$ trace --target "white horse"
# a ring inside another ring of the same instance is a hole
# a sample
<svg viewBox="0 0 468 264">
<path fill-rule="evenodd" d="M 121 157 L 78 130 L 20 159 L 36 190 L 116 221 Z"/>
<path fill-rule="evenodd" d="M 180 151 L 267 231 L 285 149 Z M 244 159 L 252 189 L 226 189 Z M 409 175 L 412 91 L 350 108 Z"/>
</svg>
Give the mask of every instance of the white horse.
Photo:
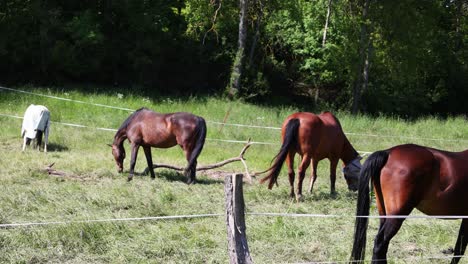
<svg viewBox="0 0 468 264">
<path fill-rule="evenodd" d="M 23 121 L 22 126 L 21 134 L 23 139 L 23 145 L 22 149 L 24 152 L 26 145 L 30 144 L 31 140 L 35 139 L 37 148 L 40 150 L 40 146 L 42 142 L 42 136 L 44 133 L 44 152 L 47 152 L 47 148 L 49 132 L 50 124 L 50 113 L 48 109 L 44 106 L 31 104 L 26 110 Z"/>
</svg>

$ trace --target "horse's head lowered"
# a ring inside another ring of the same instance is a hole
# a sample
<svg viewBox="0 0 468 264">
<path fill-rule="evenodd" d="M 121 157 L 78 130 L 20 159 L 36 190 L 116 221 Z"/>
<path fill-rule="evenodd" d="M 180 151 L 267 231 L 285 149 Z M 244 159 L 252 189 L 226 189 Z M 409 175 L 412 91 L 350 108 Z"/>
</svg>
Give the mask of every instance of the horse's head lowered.
<svg viewBox="0 0 468 264">
<path fill-rule="evenodd" d="M 119 173 L 121 173 L 123 170 L 123 162 L 125 158 L 125 150 L 122 145 L 117 145 L 113 144 L 112 146 L 111 144 L 112 149 L 112 153 L 114 157 L 117 167 Z"/>
<path fill-rule="evenodd" d="M 360 161 L 361 157 L 359 155 L 358 157 L 350 162 L 343 167 L 343 171 L 345 179 L 348 185 L 348 189 L 353 191 L 357 191 L 358 187 L 359 177 L 361 169 L 361 166 Z"/>
</svg>

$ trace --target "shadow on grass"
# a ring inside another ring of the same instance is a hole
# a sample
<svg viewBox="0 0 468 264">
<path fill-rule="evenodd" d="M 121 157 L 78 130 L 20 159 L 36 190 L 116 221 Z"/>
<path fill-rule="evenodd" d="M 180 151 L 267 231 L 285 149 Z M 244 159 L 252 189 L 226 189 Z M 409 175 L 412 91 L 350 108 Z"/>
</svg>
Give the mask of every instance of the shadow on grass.
<svg viewBox="0 0 468 264">
<path fill-rule="evenodd" d="M 313 191 L 312 195 L 311 200 L 316 201 L 322 201 L 343 200 L 351 200 L 356 199 L 357 195 L 357 192 L 354 192 L 346 190 L 338 190 L 337 192 L 333 193 L 323 190 L 325 191 Z M 310 193 L 309 196 L 310 198 Z"/>
<path fill-rule="evenodd" d="M 184 184 L 187 180 L 185 176 L 181 173 L 169 170 L 155 170 L 156 178 L 163 178 L 171 182 L 184 182 Z M 223 181 L 208 178 L 197 174 L 196 179 L 196 184 L 201 184 L 205 185 L 218 184 Z M 148 177 L 150 176 L 149 173 L 142 172 L 140 173 L 135 173 L 135 176 Z M 127 172 L 127 176 L 128 174 L 128 170 Z"/>
<path fill-rule="evenodd" d="M 49 143 L 47 146 L 48 151 L 51 152 L 62 152 L 67 151 L 70 149 L 66 146 L 54 143 Z"/>
</svg>

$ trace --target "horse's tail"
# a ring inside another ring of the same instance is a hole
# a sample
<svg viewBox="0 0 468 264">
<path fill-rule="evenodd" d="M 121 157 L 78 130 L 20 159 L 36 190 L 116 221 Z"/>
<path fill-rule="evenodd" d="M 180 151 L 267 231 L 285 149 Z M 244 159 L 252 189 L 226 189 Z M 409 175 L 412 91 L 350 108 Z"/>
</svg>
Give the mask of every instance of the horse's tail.
<svg viewBox="0 0 468 264">
<path fill-rule="evenodd" d="M 372 178 L 373 182 L 380 174 L 381 170 L 385 165 L 388 158 L 389 152 L 384 150 L 385 151 L 378 151 L 371 154 L 364 164 L 361 170 L 359 181 L 358 197 L 356 214 L 355 231 L 351 260 L 353 263 L 363 261 L 365 256 L 366 235 L 368 224 L 368 218 L 370 206 L 370 196 L 369 192 L 370 190 L 369 183 Z"/>
<path fill-rule="evenodd" d="M 195 146 L 189 158 L 189 161 L 187 169 L 190 170 L 196 171 L 196 161 L 202 150 L 204 145 L 207 132 L 206 124 L 205 120 L 201 117 L 197 117 L 197 122 L 195 130 L 195 134 L 196 140 Z"/>
<path fill-rule="evenodd" d="M 264 183 L 265 181 L 269 180 L 268 188 L 271 189 L 276 182 L 280 172 L 282 166 L 285 160 L 289 150 L 293 144 L 297 144 L 297 139 L 298 131 L 300 124 L 300 120 L 295 118 L 288 121 L 286 127 L 282 145 L 278 154 L 273 158 L 274 162 L 272 166 L 264 172 L 270 171 L 270 173 L 266 176 L 260 180 L 260 183 Z"/>
</svg>

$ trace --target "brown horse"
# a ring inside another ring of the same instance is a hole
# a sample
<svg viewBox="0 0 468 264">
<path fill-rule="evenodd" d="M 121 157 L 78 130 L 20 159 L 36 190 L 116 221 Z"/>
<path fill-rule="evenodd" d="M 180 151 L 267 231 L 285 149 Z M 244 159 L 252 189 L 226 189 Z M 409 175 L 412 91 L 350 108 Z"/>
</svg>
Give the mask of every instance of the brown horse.
<svg viewBox="0 0 468 264">
<path fill-rule="evenodd" d="M 317 178 L 317 166 L 319 161 L 326 158 L 330 159 L 330 171 L 331 193 L 335 194 L 336 168 L 340 158 L 345 166 L 343 170 L 346 181 L 350 190 L 357 190 L 358 177 L 361 166 L 359 161 L 361 158 L 358 153 L 352 146 L 343 132 L 342 128 L 337 118 L 331 112 L 326 112 L 316 115 L 312 113 L 302 112 L 298 112 L 287 117 L 282 126 L 282 145 L 279 153 L 275 156 L 273 164 L 266 172 L 270 172 L 267 176 L 261 179 L 261 183 L 269 180 L 268 188 L 271 189 L 276 182 L 282 166 L 285 160 L 287 164 L 290 186 L 291 187 L 290 196 L 299 200 L 302 195 L 302 183 L 304 179 L 306 171 L 312 160 L 312 171 L 309 192 L 312 192 L 313 186 Z M 293 167 L 294 157 L 297 152 L 302 158 L 298 173 L 299 177 L 297 185 L 297 193 L 295 196 L 294 187 L 295 172 Z"/>
<path fill-rule="evenodd" d="M 131 181 L 133 177 L 135 164 L 139 147 L 143 147 L 150 172 L 153 179 L 155 178 L 151 153 L 151 147 L 160 148 L 169 148 L 178 145 L 183 149 L 188 163 L 184 173 L 187 178 L 187 184 L 195 183 L 195 176 L 197 159 L 203 148 L 206 135 L 206 124 L 204 118 L 188 113 L 182 112 L 167 114 L 157 113 L 146 108 L 141 108 L 128 117 L 120 127 L 115 135 L 112 147 L 112 153 L 115 159 L 119 172 L 123 172 L 123 162 L 125 158 L 125 151 L 123 147 L 124 140 L 128 139 L 131 145 L 131 152 L 130 173 L 127 181 Z"/>
<path fill-rule="evenodd" d="M 396 146 L 387 150 L 374 152 L 365 162 L 360 175 L 357 209 L 357 216 L 368 216 L 370 203 L 369 190 L 369 180 L 372 180 L 375 194 L 378 211 L 381 216 L 400 216 L 400 218 L 380 218 L 380 226 L 374 244 L 372 263 L 387 263 L 386 256 L 390 241 L 399 230 L 405 218 L 415 208 L 428 215 L 439 216 L 445 216 L 468 215 L 468 150 L 461 152 L 449 152 L 411 144 Z M 355 261 L 362 261 L 364 257 L 366 241 L 366 234 L 368 219 L 364 217 L 358 217 L 356 221 L 354 242 L 351 259 Z M 461 255 L 463 255 L 468 242 L 468 219 L 463 218 L 454 251 L 453 263 L 458 263 Z"/>
</svg>

